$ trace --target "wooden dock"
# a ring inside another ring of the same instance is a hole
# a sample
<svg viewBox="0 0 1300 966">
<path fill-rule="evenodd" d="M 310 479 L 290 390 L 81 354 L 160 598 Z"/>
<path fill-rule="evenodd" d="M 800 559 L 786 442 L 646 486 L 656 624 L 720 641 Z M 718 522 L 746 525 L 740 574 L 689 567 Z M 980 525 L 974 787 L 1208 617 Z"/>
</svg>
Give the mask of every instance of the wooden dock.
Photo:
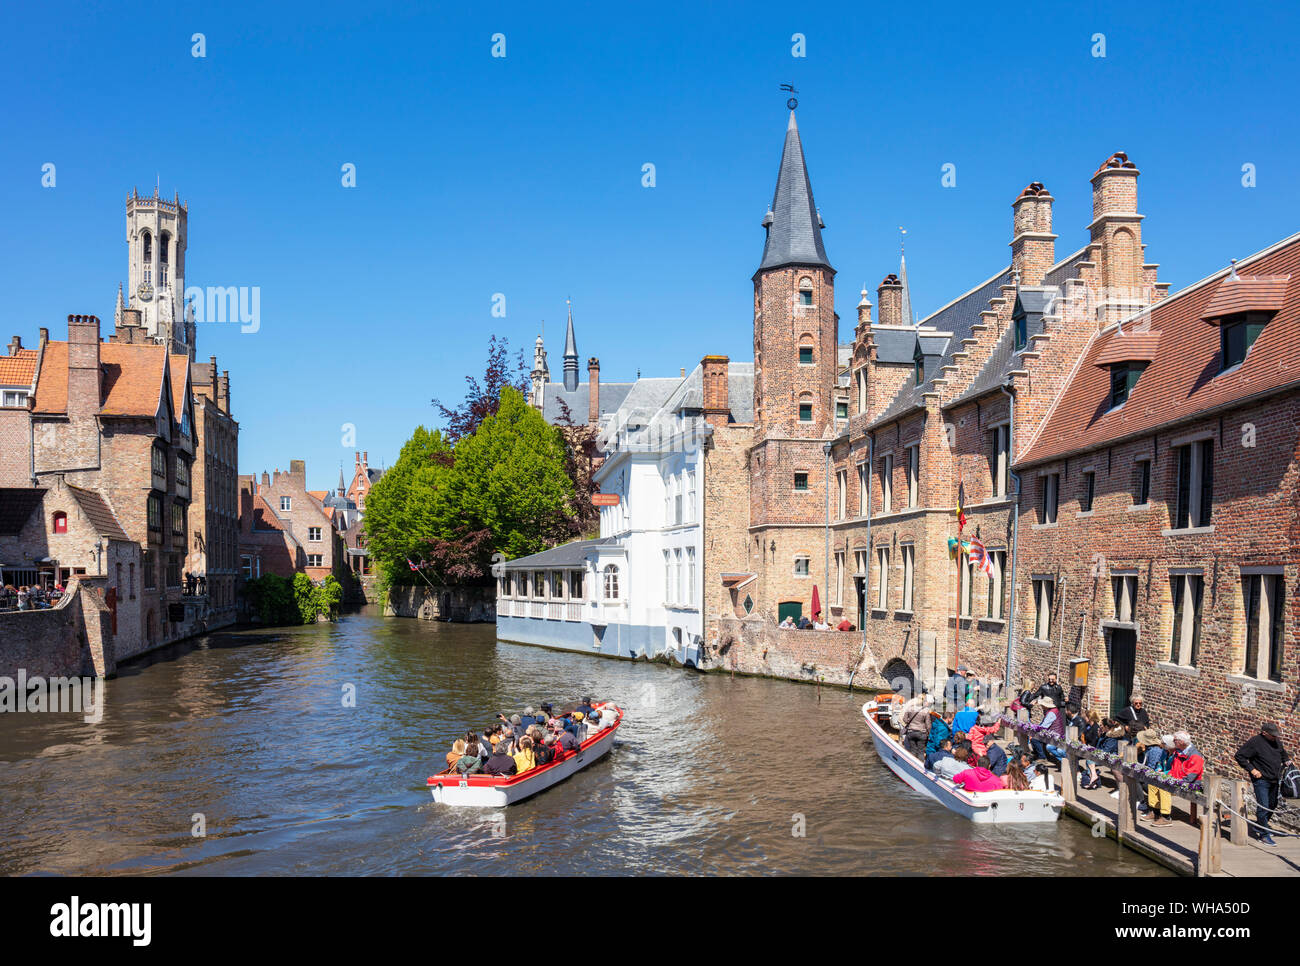
<svg viewBox="0 0 1300 966">
<path fill-rule="evenodd" d="M 1269 847 L 1248 836 L 1248 823 L 1232 813 L 1254 819 L 1254 812 L 1245 805 L 1246 782 L 1207 774 L 1200 793 L 1172 792 L 1173 826 L 1155 827 L 1138 811 L 1138 803 L 1146 800 L 1146 786 L 1141 777 L 1097 761 L 1101 787 L 1092 791 L 1080 788 L 1083 760 L 1094 757 L 1091 749 L 1076 753 L 1073 745 L 1073 728 L 1067 738 L 1067 758 L 1061 763 L 1057 783 L 1066 802 L 1065 814 L 1090 826 L 1098 837 L 1102 834 L 1167 867 L 1186 875 L 1239 877 L 1262 876 L 1300 876 L 1300 837 L 1275 834 L 1276 846 Z M 1130 764 L 1136 759 L 1136 746 L 1121 742 L 1122 757 Z M 1022 722 L 1009 726 L 1026 746 L 1030 737 Z"/>
</svg>

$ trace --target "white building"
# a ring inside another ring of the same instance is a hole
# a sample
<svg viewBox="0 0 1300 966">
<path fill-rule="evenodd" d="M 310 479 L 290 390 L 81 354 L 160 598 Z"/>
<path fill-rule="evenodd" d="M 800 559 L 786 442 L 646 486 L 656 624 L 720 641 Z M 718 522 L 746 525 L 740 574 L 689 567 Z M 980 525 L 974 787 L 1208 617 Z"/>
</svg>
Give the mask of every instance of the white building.
<svg viewBox="0 0 1300 966">
<path fill-rule="evenodd" d="M 600 445 L 606 459 L 595 477 L 603 495 L 618 502 L 602 508 L 599 539 L 575 542 L 504 564 L 498 577 L 498 637 L 505 640 L 626 657 L 671 655 L 683 663 L 697 663 L 702 634 L 704 449 L 713 430 L 702 414 L 702 368 L 698 366 L 688 377 L 676 379 L 639 379 L 618 409 L 601 424 Z M 752 406 L 752 366 L 732 365 L 728 388 L 733 411 L 741 422 Z"/>
</svg>

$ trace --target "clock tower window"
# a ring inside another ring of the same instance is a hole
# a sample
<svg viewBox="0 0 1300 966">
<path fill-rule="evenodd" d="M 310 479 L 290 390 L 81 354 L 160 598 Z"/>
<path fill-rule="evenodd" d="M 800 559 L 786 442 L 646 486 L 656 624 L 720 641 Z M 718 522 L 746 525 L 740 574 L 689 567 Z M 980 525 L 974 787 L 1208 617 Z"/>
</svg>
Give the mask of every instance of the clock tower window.
<svg viewBox="0 0 1300 966">
<path fill-rule="evenodd" d="M 144 232 L 142 240 L 142 280 L 147 284 L 152 284 L 152 235 L 148 232 Z"/>
</svg>

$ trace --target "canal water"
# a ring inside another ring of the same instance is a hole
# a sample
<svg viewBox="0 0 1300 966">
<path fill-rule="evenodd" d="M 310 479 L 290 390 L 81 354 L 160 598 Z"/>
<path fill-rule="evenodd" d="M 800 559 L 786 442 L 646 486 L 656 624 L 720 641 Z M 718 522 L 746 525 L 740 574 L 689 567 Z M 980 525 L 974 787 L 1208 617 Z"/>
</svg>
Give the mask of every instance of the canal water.
<svg viewBox="0 0 1300 966">
<path fill-rule="evenodd" d="M 128 666 L 106 684 L 104 720 L 91 725 L 75 714 L 0 714 L 0 874 L 496 874 L 1163 875 L 1168 873 L 1070 820 L 1040 828 L 977 827 L 912 792 L 888 772 L 872 750 L 859 710 L 863 695 L 790 683 L 692 672 L 497 642 L 491 625 L 440 624 L 361 613 L 332 624 L 274 631 L 221 632 Z M 565 783 L 510 809 L 456 809 L 433 804 L 425 785 L 457 733 L 543 700 L 566 703 L 586 693 L 616 700 L 629 712 L 612 753 Z"/>
</svg>

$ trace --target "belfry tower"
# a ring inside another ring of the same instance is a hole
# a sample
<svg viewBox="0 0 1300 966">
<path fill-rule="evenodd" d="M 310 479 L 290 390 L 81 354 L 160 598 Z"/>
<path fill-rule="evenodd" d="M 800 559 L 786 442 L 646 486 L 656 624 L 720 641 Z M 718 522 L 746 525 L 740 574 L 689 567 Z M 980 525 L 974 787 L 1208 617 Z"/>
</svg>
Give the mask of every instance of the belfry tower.
<svg viewBox="0 0 1300 966">
<path fill-rule="evenodd" d="M 126 202 L 126 221 L 128 252 L 128 280 L 125 305 L 119 292 L 115 324 L 122 327 L 124 309 L 138 310 L 138 322 L 147 338 L 166 346 L 171 353 L 188 355 L 192 361 L 195 355 L 195 327 L 193 313 L 184 302 L 188 207 L 176 195 L 171 202 L 161 198 L 156 187 L 154 197 L 141 197 L 134 189 Z"/>
</svg>

